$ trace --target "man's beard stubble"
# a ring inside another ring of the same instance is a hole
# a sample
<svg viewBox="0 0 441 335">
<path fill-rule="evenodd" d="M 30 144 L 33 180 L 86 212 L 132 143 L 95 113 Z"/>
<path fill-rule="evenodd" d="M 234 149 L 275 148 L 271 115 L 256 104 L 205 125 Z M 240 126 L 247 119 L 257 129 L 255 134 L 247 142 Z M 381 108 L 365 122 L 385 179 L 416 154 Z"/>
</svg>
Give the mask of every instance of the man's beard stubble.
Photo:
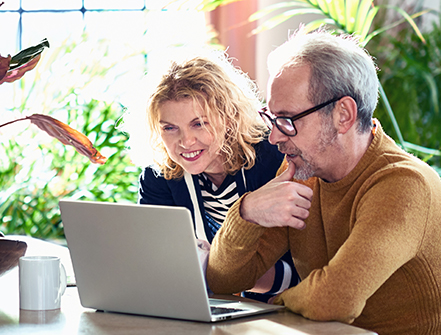
<svg viewBox="0 0 441 335">
<path fill-rule="evenodd" d="M 303 164 L 300 165 L 293 162 L 295 164 L 296 170 L 293 178 L 299 180 L 306 180 L 312 177 L 314 177 L 317 170 L 317 166 L 312 158 L 311 159 L 306 157 L 299 148 L 289 148 L 285 145 L 286 141 L 278 144 L 279 151 L 287 153 L 287 155 L 296 155 L 301 159 Z M 326 151 L 335 141 L 337 137 L 338 133 L 337 129 L 333 125 L 332 121 L 332 117 L 330 118 L 322 117 L 322 129 L 320 133 L 318 141 L 319 145 L 317 152 L 322 153 Z"/>
</svg>

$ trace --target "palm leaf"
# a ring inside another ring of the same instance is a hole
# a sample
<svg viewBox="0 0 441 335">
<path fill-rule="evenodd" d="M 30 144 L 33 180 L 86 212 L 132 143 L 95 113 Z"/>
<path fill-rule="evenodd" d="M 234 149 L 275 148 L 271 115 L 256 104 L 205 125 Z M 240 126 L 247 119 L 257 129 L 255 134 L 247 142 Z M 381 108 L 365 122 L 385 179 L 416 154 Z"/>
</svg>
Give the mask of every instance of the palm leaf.
<svg viewBox="0 0 441 335">
<path fill-rule="evenodd" d="M 326 15 L 330 14 L 329 13 L 328 2 L 325 0 L 317 0 L 317 4 L 319 9 Z"/>
<path fill-rule="evenodd" d="M 423 153 L 427 155 L 434 156 L 441 156 L 441 151 L 439 150 L 428 148 L 411 143 L 404 141 L 404 147 L 406 150 L 410 150 Z"/>
<path fill-rule="evenodd" d="M 306 14 L 321 14 L 321 11 L 319 9 L 309 8 L 297 8 L 285 12 L 275 16 L 266 21 L 262 24 L 257 27 L 258 28 L 253 29 L 252 34 L 256 34 L 261 32 L 267 30 L 271 29 L 283 22 L 284 22 L 294 16 Z"/>
<path fill-rule="evenodd" d="M 393 9 L 402 15 L 404 19 L 408 22 L 415 32 L 420 39 L 424 44 L 425 42 L 425 40 L 421 32 L 417 26 L 415 22 L 411 16 L 406 12 L 402 9 L 396 6 L 388 5 L 383 5 L 380 7 L 384 7 Z M 430 11 L 431 10 L 428 10 L 420 12 L 421 13 L 425 12 L 426 13 Z"/>
<path fill-rule="evenodd" d="M 197 9 L 201 11 L 211 11 L 215 9 L 220 6 L 226 5 L 231 3 L 240 1 L 242 0 L 204 0 L 200 5 Z"/>
<path fill-rule="evenodd" d="M 340 22 L 338 12 L 337 8 L 338 4 L 339 1 L 332 1 L 334 2 L 327 3 L 327 7 L 329 16 L 335 20 Z"/>
<path fill-rule="evenodd" d="M 407 21 L 404 17 L 403 19 L 398 20 L 388 25 L 382 27 L 372 32 L 368 35 L 367 35 L 362 44 L 362 46 L 366 46 L 369 41 L 374 37 L 379 34 L 403 23 Z M 427 9 L 414 14 L 409 17 L 413 20 L 418 17 L 432 11 L 429 9 Z M 424 37 L 421 41 L 425 41 Z"/>
<path fill-rule="evenodd" d="M 357 13 L 354 27 L 352 31 L 346 31 L 349 33 L 354 33 L 358 35 L 360 35 L 360 33 L 363 29 L 365 25 L 366 17 L 367 17 L 369 12 L 373 6 L 373 0 L 364 0 L 360 2 L 360 3 L 357 10 Z"/>
<path fill-rule="evenodd" d="M 298 1 L 289 1 L 287 2 L 280 2 L 266 7 L 252 14 L 248 19 L 249 22 L 252 22 L 258 20 L 271 13 L 277 10 L 285 8 L 289 8 L 295 6 L 299 6 L 306 7 L 310 8 L 311 6 L 307 1 L 303 2 L 299 4 Z"/>
<path fill-rule="evenodd" d="M 353 31 L 355 26 L 356 19 L 358 8 L 358 1 L 347 1 L 345 7 L 345 15 L 346 31 Z"/>
<path fill-rule="evenodd" d="M 368 35 L 370 28 L 371 30 L 372 23 L 377 13 L 378 13 L 379 7 L 376 6 L 376 7 L 370 9 L 367 16 L 364 24 L 362 27 L 359 36 L 360 34 L 360 42 L 362 42 L 366 39 L 367 33 Z"/>
<path fill-rule="evenodd" d="M 327 18 L 322 18 L 324 19 L 319 19 L 309 22 L 311 23 L 306 24 L 304 29 L 306 34 L 324 25 L 336 25 L 336 23 L 333 19 Z"/>
<path fill-rule="evenodd" d="M 437 115 L 439 112 L 439 99 L 438 94 L 437 85 L 433 76 L 428 73 L 422 73 L 422 76 L 427 83 L 427 84 L 430 89 L 430 94 L 434 110 Z"/>
<path fill-rule="evenodd" d="M 347 25 L 346 17 L 345 12 L 345 0 L 336 0 L 332 2 L 333 10 L 335 12 L 335 16 L 334 19 L 342 25 L 340 26 L 346 27 Z"/>
<path fill-rule="evenodd" d="M 385 107 L 390 118 L 393 126 L 396 132 L 399 142 L 403 148 L 405 147 L 405 143 L 399 127 L 392 109 L 388 100 L 385 92 L 380 82 L 379 84 L 379 88 L 380 96 L 382 97 L 382 101 L 385 106 Z"/>
</svg>

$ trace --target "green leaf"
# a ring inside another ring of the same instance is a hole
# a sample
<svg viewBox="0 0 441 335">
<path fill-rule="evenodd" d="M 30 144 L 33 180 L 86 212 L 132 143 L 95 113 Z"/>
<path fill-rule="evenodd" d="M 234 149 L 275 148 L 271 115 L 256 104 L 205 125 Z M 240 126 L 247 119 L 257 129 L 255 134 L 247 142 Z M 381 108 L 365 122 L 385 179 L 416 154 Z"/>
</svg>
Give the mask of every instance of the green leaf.
<svg viewBox="0 0 441 335">
<path fill-rule="evenodd" d="M 328 11 L 328 15 L 333 19 L 337 21 L 338 21 L 338 13 L 335 6 L 338 1 L 329 1 L 331 2 L 326 1 Z"/>
<path fill-rule="evenodd" d="M 9 69 L 11 70 L 21 66 L 22 65 L 28 62 L 40 54 L 41 54 L 45 47 L 50 47 L 49 43 L 46 38 L 45 39 L 41 41 L 38 45 L 30 47 L 21 51 L 17 54 L 11 58 L 10 65 Z"/>
<path fill-rule="evenodd" d="M 333 15 L 332 17 L 335 21 L 339 23 L 342 27 L 345 27 L 347 23 L 346 24 L 345 7 L 345 0 L 335 0 L 333 1 L 332 2 L 333 12 L 335 12 L 335 18 Z"/>
<path fill-rule="evenodd" d="M 241 1 L 242 0 L 204 0 L 198 7 L 197 5 L 197 10 L 202 11 L 211 11 L 215 9 L 220 6 L 226 5 L 230 3 Z"/>
<path fill-rule="evenodd" d="M 252 34 L 257 34 L 263 31 L 271 29 L 294 16 L 306 14 L 324 14 L 318 9 L 310 8 L 306 8 L 304 9 L 295 9 L 282 13 L 271 18 L 260 25 L 252 31 Z"/>
<path fill-rule="evenodd" d="M 326 0 L 317 0 L 317 2 L 318 6 L 325 15 L 329 14 L 329 10 L 328 3 Z"/>
<path fill-rule="evenodd" d="M 299 1 L 290 1 L 288 2 L 284 2 L 276 3 L 272 5 L 266 7 L 254 13 L 249 17 L 248 21 L 251 22 L 258 20 L 267 15 L 279 9 L 283 8 L 287 8 L 295 6 L 311 7 L 311 5 L 305 2 L 306 3 L 299 3 Z"/>
<path fill-rule="evenodd" d="M 351 32 L 354 30 L 358 8 L 359 1 L 357 0 L 346 0 L 345 11 L 346 32 Z"/>
<path fill-rule="evenodd" d="M 360 33 L 360 41 L 364 41 L 371 27 L 373 20 L 378 12 L 379 8 L 378 6 L 373 7 L 375 8 L 370 9 L 369 13 L 366 19 L 364 26 L 363 25 L 362 30 Z"/>
<path fill-rule="evenodd" d="M 369 34 L 361 44 L 364 48 L 367 44 L 372 38 L 381 33 L 399 25 L 406 21 L 406 19 L 402 19 L 394 22 L 386 26 L 380 28 L 376 30 Z M 430 8 L 429 10 L 425 10 L 414 14 L 410 16 L 413 19 L 427 13 L 431 11 Z M 422 41 L 425 42 L 424 38 Z"/>
<path fill-rule="evenodd" d="M 365 21 L 369 11 L 372 6 L 373 0 L 362 0 L 358 8 L 355 23 L 354 29 L 351 31 L 347 31 L 350 33 L 355 33 L 359 35 L 363 29 Z"/>
<path fill-rule="evenodd" d="M 417 35 L 421 40 L 423 43 L 427 43 L 426 42 L 421 32 L 417 26 L 415 22 L 409 14 L 402 9 L 396 6 L 388 5 L 384 5 L 384 7 L 390 8 L 395 10 L 403 16 L 405 20 L 409 23 L 414 30 Z M 421 11 L 420 13 L 426 12 L 431 10 Z"/>
<path fill-rule="evenodd" d="M 437 86 L 434 77 L 427 73 L 422 73 L 423 77 L 430 89 L 430 92 L 431 98 L 435 113 L 438 114 L 439 112 L 439 102 Z"/>
<path fill-rule="evenodd" d="M 432 149 L 421 146 L 411 143 L 405 141 L 404 144 L 405 149 L 416 151 L 424 154 L 436 156 L 441 156 L 441 152 L 440 150 Z"/>
<path fill-rule="evenodd" d="M 333 19 L 329 18 L 323 18 L 325 19 L 321 19 L 315 20 L 305 25 L 305 32 L 308 33 L 322 26 L 323 25 L 332 25 L 336 26 L 337 24 Z"/>
<path fill-rule="evenodd" d="M 401 147 L 405 147 L 404 140 L 399 127 L 392 109 L 388 100 L 385 92 L 381 83 L 379 83 L 379 92 L 386 109 L 388 113 L 399 140 L 399 143 L 403 146 Z"/>
</svg>

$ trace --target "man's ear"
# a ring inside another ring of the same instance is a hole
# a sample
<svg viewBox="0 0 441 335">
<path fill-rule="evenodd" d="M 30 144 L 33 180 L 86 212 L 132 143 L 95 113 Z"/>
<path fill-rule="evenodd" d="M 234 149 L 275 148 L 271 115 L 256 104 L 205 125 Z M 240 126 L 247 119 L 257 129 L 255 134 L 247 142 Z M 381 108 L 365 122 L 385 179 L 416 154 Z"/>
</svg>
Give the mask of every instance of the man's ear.
<svg viewBox="0 0 441 335">
<path fill-rule="evenodd" d="M 348 96 L 345 96 L 336 102 L 334 110 L 334 120 L 335 126 L 339 133 L 345 134 L 350 128 L 356 125 L 357 117 L 357 105 L 354 99 Z"/>
</svg>

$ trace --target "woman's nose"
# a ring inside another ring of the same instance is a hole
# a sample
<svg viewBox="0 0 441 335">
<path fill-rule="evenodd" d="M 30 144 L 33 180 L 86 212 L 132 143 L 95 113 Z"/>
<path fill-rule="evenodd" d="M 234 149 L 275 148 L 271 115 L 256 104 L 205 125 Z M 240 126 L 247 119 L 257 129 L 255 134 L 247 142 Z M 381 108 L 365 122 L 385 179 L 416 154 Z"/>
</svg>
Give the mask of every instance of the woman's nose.
<svg viewBox="0 0 441 335">
<path fill-rule="evenodd" d="M 184 148 L 189 148 L 194 144 L 196 143 L 196 138 L 192 132 L 190 131 L 183 131 L 181 134 L 181 140 L 180 138 L 181 146 Z"/>
</svg>

